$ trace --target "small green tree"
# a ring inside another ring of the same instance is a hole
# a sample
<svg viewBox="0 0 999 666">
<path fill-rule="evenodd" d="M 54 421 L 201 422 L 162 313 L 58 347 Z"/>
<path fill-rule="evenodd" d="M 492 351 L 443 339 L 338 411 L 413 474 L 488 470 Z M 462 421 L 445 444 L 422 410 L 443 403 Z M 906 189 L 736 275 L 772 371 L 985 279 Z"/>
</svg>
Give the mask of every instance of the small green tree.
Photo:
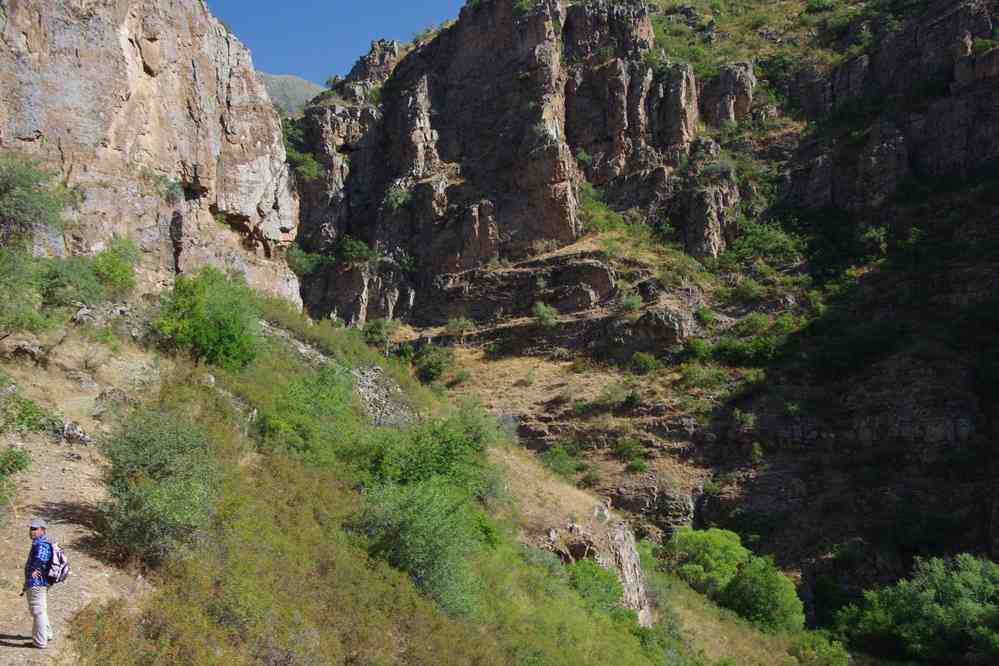
<svg viewBox="0 0 999 666">
<path fill-rule="evenodd" d="M 208 439 L 202 431 L 179 415 L 152 411 L 141 411 L 134 414 L 115 431 L 102 446 L 109 463 L 104 480 L 110 499 L 102 506 L 108 528 L 108 545 L 120 558 L 136 556 L 155 564 L 197 530 L 206 528 L 212 509 L 212 499 L 217 487 L 218 471 L 209 453 Z"/>
<path fill-rule="evenodd" d="M 363 328 L 363 333 L 366 343 L 383 351 L 383 353 L 387 353 L 392 336 L 399 326 L 398 321 L 387 319 L 374 319 L 366 322 Z"/>
<path fill-rule="evenodd" d="M 43 168 L 34 160 L 22 155 L 8 153 L 0 156 L 0 245 L 23 241 L 30 233 L 34 225 L 59 226 L 64 209 L 69 199 L 68 192 L 54 182 L 55 174 Z"/>
<path fill-rule="evenodd" d="M 97 254 L 92 260 L 92 269 L 97 278 L 113 293 L 117 295 L 125 295 L 135 287 L 135 274 L 134 267 L 139 257 L 139 252 L 135 243 L 127 239 L 115 237 L 111 242 L 108 248 Z"/>
<path fill-rule="evenodd" d="M 536 302 L 533 308 L 533 313 L 537 319 L 538 323 L 545 328 L 554 328 L 558 323 L 558 311 L 553 307 L 541 302 Z"/>
<path fill-rule="evenodd" d="M 755 557 L 749 559 L 738 571 L 718 597 L 721 604 L 735 611 L 767 631 L 797 631 L 803 628 L 805 619 L 803 605 L 796 592 L 793 582 L 777 569 L 771 558 Z"/>
<path fill-rule="evenodd" d="M 12 247 L 0 247 L 0 340 L 17 331 L 24 330 L 35 332 L 43 330 L 51 325 L 51 320 L 42 313 L 43 297 L 40 287 L 42 269 L 39 263 L 24 249 Z"/>
<path fill-rule="evenodd" d="M 623 587 L 617 575 L 612 571 L 605 569 L 592 560 L 584 559 L 568 566 L 570 585 L 577 590 L 591 608 L 600 611 L 609 612 L 619 604 L 623 596 Z"/>
<path fill-rule="evenodd" d="M 676 531 L 666 547 L 676 573 L 695 589 L 706 594 L 715 595 L 725 588 L 738 572 L 740 565 L 747 561 L 751 554 L 749 550 L 742 546 L 740 537 L 733 532 L 714 528 L 703 530 L 694 530 L 685 528 Z"/>
<path fill-rule="evenodd" d="M 161 315 L 156 325 L 159 332 L 181 346 L 189 348 L 196 359 L 229 368 L 242 367 L 255 358 L 258 335 L 258 308 L 253 294 L 241 276 L 227 276 L 213 267 L 205 267 L 193 276 L 180 276 L 173 289 L 162 297 Z"/>
<path fill-rule="evenodd" d="M 967 554 L 961 554 L 950 560 L 937 558 L 917 559 L 912 576 L 893 585 L 864 593 L 862 602 L 845 607 L 837 616 L 837 627 L 856 644 L 879 653 L 950 663 L 959 655 L 976 654 L 993 663 L 999 662 L 999 564 Z"/>
</svg>

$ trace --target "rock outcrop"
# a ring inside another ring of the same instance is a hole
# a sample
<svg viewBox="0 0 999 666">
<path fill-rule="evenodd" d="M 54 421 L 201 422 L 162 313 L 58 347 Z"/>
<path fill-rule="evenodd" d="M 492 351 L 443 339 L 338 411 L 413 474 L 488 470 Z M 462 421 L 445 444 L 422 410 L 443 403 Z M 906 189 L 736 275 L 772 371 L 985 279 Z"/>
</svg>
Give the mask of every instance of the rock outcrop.
<svg viewBox="0 0 999 666">
<path fill-rule="evenodd" d="M 134 239 L 144 253 L 139 272 L 142 286 L 153 289 L 169 283 L 175 274 L 208 264 L 244 273 L 253 286 L 297 300 L 299 284 L 283 260 L 283 249 L 295 239 L 299 207 L 286 166 L 280 123 L 264 88 L 255 75 L 249 52 L 209 11 L 203 0 L 180 0 L 167 4 L 146 0 L 123 0 L 107 3 L 52 1 L 3 2 L 0 8 L 0 84 L 6 92 L 0 102 L 0 149 L 27 153 L 41 158 L 60 172 L 61 181 L 80 195 L 65 232 L 46 239 L 49 251 L 63 255 L 97 252 L 116 234 Z"/>
<path fill-rule="evenodd" d="M 821 118 L 835 112 L 857 115 L 854 131 L 845 136 L 805 142 L 793 166 L 784 200 L 789 205 L 807 209 L 839 208 L 854 212 L 881 205 L 890 199 L 906 181 L 973 177 L 999 158 L 999 116 L 996 112 L 999 97 L 994 84 L 999 72 L 997 51 L 974 54 L 973 40 L 992 37 L 994 23 L 987 2 L 934 2 L 923 16 L 913 17 L 901 31 L 887 35 L 880 49 L 845 62 L 826 76 L 805 72 L 791 87 L 792 98 L 812 116 Z"/>
<path fill-rule="evenodd" d="M 656 220 L 685 199 L 685 182 L 674 173 L 690 151 L 700 118 L 697 82 L 689 64 L 650 65 L 654 38 L 648 5 L 641 1 L 568 3 L 546 0 L 525 11 L 508 2 L 488 1 L 463 8 L 459 20 L 407 51 L 394 42 L 377 41 L 341 84 L 305 112 L 302 127 L 308 149 L 325 168 L 321 179 L 303 183 L 302 243 L 307 250 L 334 255 L 345 239 L 365 242 L 373 252 L 369 261 L 339 261 L 306 278 L 303 297 L 314 316 L 336 316 L 354 325 L 378 317 L 409 318 L 422 323 L 437 323 L 455 308 L 453 285 L 473 282 L 464 274 L 492 263 L 518 260 L 573 242 L 582 232 L 579 185 L 585 177 L 623 207 L 641 207 Z M 720 85 L 717 103 L 739 116 L 747 110 L 754 79 L 748 65 L 737 65 Z M 725 191 L 695 212 L 696 236 L 723 236 L 732 197 Z M 557 296 L 569 309 L 592 305 L 606 296 L 597 288 Z M 489 312 L 492 302 L 460 298 L 468 316 Z M 708 240 L 705 254 L 717 254 L 720 242 Z"/>
</svg>

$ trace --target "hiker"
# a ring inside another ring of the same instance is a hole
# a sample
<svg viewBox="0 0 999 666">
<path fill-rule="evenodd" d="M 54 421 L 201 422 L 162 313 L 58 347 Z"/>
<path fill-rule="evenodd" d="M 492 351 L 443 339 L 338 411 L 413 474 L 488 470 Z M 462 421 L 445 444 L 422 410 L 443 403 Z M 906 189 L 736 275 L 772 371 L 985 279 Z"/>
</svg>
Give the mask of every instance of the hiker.
<svg viewBox="0 0 999 666">
<path fill-rule="evenodd" d="M 32 638 L 34 647 L 44 649 L 53 636 L 47 613 L 47 595 L 49 583 L 48 574 L 53 555 L 53 548 L 47 538 L 47 523 L 38 517 L 30 520 L 29 533 L 32 542 L 25 568 L 25 579 L 22 596 L 27 595 L 28 608 L 33 620 L 33 633 Z"/>
</svg>

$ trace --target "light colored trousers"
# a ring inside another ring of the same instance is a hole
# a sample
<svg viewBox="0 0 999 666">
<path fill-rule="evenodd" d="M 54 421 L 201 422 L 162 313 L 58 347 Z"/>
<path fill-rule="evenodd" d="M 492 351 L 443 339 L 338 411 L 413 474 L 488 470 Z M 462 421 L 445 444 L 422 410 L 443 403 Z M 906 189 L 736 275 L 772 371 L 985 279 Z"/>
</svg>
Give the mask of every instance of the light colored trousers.
<svg viewBox="0 0 999 666">
<path fill-rule="evenodd" d="M 47 587 L 40 586 L 28 588 L 26 595 L 29 612 L 33 619 L 33 641 L 36 646 L 44 648 L 53 637 L 52 631 L 47 612 Z"/>
</svg>

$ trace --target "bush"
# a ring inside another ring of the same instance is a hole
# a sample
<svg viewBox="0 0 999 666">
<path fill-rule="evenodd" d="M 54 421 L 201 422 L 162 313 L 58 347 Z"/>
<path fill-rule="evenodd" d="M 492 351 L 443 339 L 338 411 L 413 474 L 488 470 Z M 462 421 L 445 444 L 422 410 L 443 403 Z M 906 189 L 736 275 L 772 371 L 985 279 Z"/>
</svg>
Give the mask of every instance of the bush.
<svg viewBox="0 0 999 666">
<path fill-rule="evenodd" d="M 739 280 L 736 285 L 726 295 L 728 301 L 737 304 L 752 304 L 760 301 L 767 297 L 768 293 L 768 288 L 751 278 L 746 277 Z"/>
<path fill-rule="evenodd" d="M 142 410 L 129 418 L 103 443 L 102 449 L 109 463 L 104 480 L 110 498 L 102 508 L 107 522 L 108 547 L 114 555 L 124 558 L 135 556 L 154 564 L 200 529 L 205 530 L 212 511 L 219 474 L 210 456 L 208 440 L 203 432 L 178 414 Z"/>
<path fill-rule="evenodd" d="M 702 361 L 708 360 L 712 356 L 713 348 L 710 342 L 704 339 L 692 338 L 685 341 L 685 350 L 688 355 L 695 360 Z"/>
<path fill-rule="evenodd" d="M 69 200 L 67 191 L 55 183 L 55 174 L 41 167 L 38 162 L 26 156 L 8 153 L 0 156 L 0 245 L 24 242 L 35 225 L 59 226 L 64 208 Z"/>
<path fill-rule="evenodd" d="M 20 472 L 27 470 L 30 466 L 31 458 L 29 453 L 22 449 L 10 448 L 0 453 L 0 503 L 7 503 L 10 499 L 16 490 L 16 483 L 10 477 Z"/>
<path fill-rule="evenodd" d="M 723 605 L 735 611 L 766 631 L 797 631 L 803 628 L 805 619 L 803 605 L 796 592 L 793 582 L 778 570 L 771 559 L 753 556 L 738 571 L 718 597 L 718 601 Z"/>
<path fill-rule="evenodd" d="M 322 267 L 335 264 L 334 258 L 326 255 L 308 252 L 297 245 L 293 245 L 288 251 L 286 257 L 286 261 L 293 272 L 300 277 L 306 277 L 313 274 Z"/>
<path fill-rule="evenodd" d="M 557 475 L 566 479 L 572 479 L 575 475 L 579 467 L 579 463 L 574 454 L 562 444 L 557 444 L 544 451 L 540 456 L 541 462 L 549 469 Z"/>
<path fill-rule="evenodd" d="M 684 363 L 680 368 L 681 379 L 683 384 L 688 387 L 704 389 L 710 389 L 717 388 L 725 384 L 730 380 L 725 370 L 713 364 L 698 362 Z"/>
<path fill-rule="evenodd" d="M 25 250 L 11 247 L 0 247 L 0 339 L 20 329 L 38 333 L 53 324 L 50 319 L 42 313 L 44 299 L 40 288 L 43 270 L 40 262 L 36 260 Z"/>
<path fill-rule="evenodd" d="M 380 257 L 377 251 L 371 248 L 365 241 L 352 238 L 348 234 L 341 237 L 336 247 L 336 257 L 346 264 L 356 264 L 377 261 Z"/>
<path fill-rule="evenodd" d="M 753 312 L 740 320 L 733 326 L 733 331 L 740 337 L 748 337 L 762 334 L 769 330 L 771 324 L 770 319 L 767 315 Z"/>
<path fill-rule="evenodd" d="M 796 658 L 801 666 L 850 666 L 850 654 L 840 642 L 832 640 L 822 633 L 816 632 L 802 632 L 796 638 L 789 651 L 792 656 Z"/>
<path fill-rule="evenodd" d="M 708 328 L 712 327 L 716 320 L 716 315 L 709 307 L 701 305 L 695 310 L 695 317 L 699 323 Z"/>
<path fill-rule="evenodd" d="M 392 186 L 387 192 L 385 196 L 384 203 L 385 207 L 391 211 L 395 211 L 406 206 L 412 197 L 410 191 L 401 186 Z"/>
<path fill-rule="evenodd" d="M 374 319 L 366 322 L 363 328 L 363 333 L 365 341 L 368 345 L 378 348 L 387 350 L 391 337 L 399 327 L 399 323 L 395 320 L 385 319 Z"/>
<path fill-rule="evenodd" d="M 770 335 L 757 335 L 747 339 L 738 339 L 727 336 L 721 338 L 713 349 L 713 355 L 719 360 L 731 365 L 742 366 L 762 366 L 768 364 L 776 358 L 779 352 L 780 339 Z"/>
<path fill-rule="evenodd" d="M 41 282 L 41 292 L 44 305 L 51 308 L 68 306 L 78 303 L 93 305 L 103 302 L 107 296 L 106 288 L 93 269 L 93 263 L 85 257 L 72 257 L 64 260 L 47 260 L 43 262 L 44 267 Z"/>
<path fill-rule="evenodd" d="M 592 609 L 603 612 L 608 612 L 617 607 L 623 596 L 623 587 L 616 573 L 602 567 L 592 560 L 583 559 L 568 566 L 570 584 L 583 598 Z"/>
<path fill-rule="evenodd" d="M 160 333 L 181 346 L 189 348 L 195 359 L 230 368 L 242 367 L 251 361 L 257 353 L 259 311 L 253 294 L 241 276 L 226 276 L 215 268 L 205 267 L 193 276 L 179 276 L 172 290 L 163 296 L 161 314 L 155 325 Z"/>
<path fill-rule="evenodd" d="M 593 157 L 581 146 L 576 153 L 576 160 L 581 164 L 585 166 L 590 166 L 593 161 Z"/>
<path fill-rule="evenodd" d="M 553 307 L 540 302 L 536 302 L 533 308 L 533 313 L 540 325 L 545 328 L 554 328 L 558 323 L 558 311 Z"/>
<path fill-rule="evenodd" d="M 115 295 L 125 295 L 135 287 L 135 276 L 134 267 L 139 258 L 139 252 L 135 243 L 129 240 L 115 237 L 109 247 L 96 255 L 92 262 L 92 270 L 97 279 Z"/>
<path fill-rule="evenodd" d="M 475 518 L 463 496 L 443 482 L 429 482 L 406 487 L 387 486 L 374 491 L 359 524 L 370 538 L 370 552 L 411 575 L 416 585 L 430 595 L 448 612 L 461 615 L 470 613 L 475 608 L 476 581 L 466 560 L 480 545 L 474 525 Z"/>
<path fill-rule="evenodd" d="M 30 467 L 31 457 L 29 453 L 22 449 L 12 447 L 0 453 L 0 479 L 11 476 L 15 474 L 26 470 Z"/>
<path fill-rule="evenodd" d="M 643 301 L 640 295 L 635 293 L 629 293 L 624 296 L 621 301 L 620 307 L 623 312 L 630 313 L 637 312 L 643 306 Z"/>
<path fill-rule="evenodd" d="M 742 546 L 739 536 L 733 532 L 713 528 L 705 530 L 694 530 L 686 528 L 676 531 L 666 548 L 676 573 L 698 591 L 715 597 L 732 581 L 738 572 L 740 566 L 748 560 L 751 554 L 749 550 Z"/>
<path fill-rule="evenodd" d="M 419 380 L 425 383 L 432 383 L 441 378 L 444 374 L 454 363 L 454 351 L 450 348 L 427 345 L 416 351 L 413 361 Z"/>
<path fill-rule="evenodd" d="M 631 367 L 633 372 L 644 375 L 656 371 L 662 367 L 660 361 L 652 354 L 644 352 L 636 352 L 632 355 L 631 362 Z"/>
<path fill-rule="evenodd" d="M 462 338 L 470 329 L 474 328 L 474 322 L 465 317 L 450 318 L 446 327 L 446 332 L 450 335 L 455 337 Z"/>
<path fill-rule="evenodd" d="M 849 605 L 837 615 L 837 624 L 843 633 L 859 646 L 881 653 L 949 663 L 964 655 L 976 654 L 994 663 L 999 657 L 999 564 L 967 554 L 961 554 L 952 559 L 917 559 L 911 577 L 888 587 L 865 592 L 861 603 Z"/>
<path fill-rule="evenodd" d="M 11 430 L 22 432 L 51 433 L 61 432 L 63 422 L 58 418 L 48 413 L 33 401 L 13 394 L 5 399 L 0 399 L 0 433 Z"/>
<path fill-rule="evenodd" d="M 806 13 L 820 13 L 832 11 L 836 8 L 836 4 L 835 0 L 808 0 L 806 7 Z"/>
</svg>

